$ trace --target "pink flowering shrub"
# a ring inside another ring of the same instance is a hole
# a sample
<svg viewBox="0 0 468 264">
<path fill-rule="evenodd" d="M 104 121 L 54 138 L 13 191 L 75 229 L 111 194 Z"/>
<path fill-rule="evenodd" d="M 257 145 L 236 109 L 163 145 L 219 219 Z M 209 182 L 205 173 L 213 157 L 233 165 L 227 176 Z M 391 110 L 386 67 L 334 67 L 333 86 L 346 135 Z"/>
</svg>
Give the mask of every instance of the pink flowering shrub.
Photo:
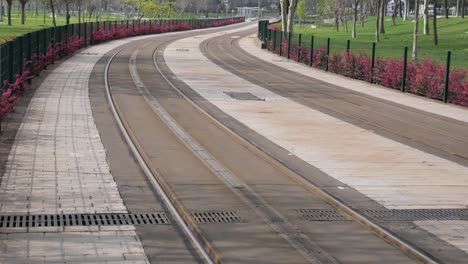
<svg viewBox="0 0 468 264">
<path fill-rule="evenodd" d="M 426 58 L 419 61 L 408 61 L 406 73 L 406 91 L 412 93 L 438 100 L 442 100 L 445 86 L 445 65 L 437 64 L 433 59 Z M 358 54 L 354 54 L 351 50 L 342 52 L 335 52 L 328 57 L 328 71 L 352 78 L 366 81 L 370 81 L 371 65 L 371 57 L 362 51 Z M 377 58 L 374 66 L 372 80 L 375 83 L 393 89 L 401 89 L 403 74 L 403 58 Z M 448 102 L 463 106 L 468 107 L 468 70 L 464 68 L 451 68 L 450 73 L 448 98 Z M 325 69 L 327 62 L 326 46 L 324 45 L 318 48 L 314 48 L 311 61 L 311 48 L 302 46 L 300 47 L 295 43 L 291 43 L 290 55 L 290 59 L 301 62 L 316 68 Z M 270 51 L 279 54 L 280 48 L 282 49 L 282 56 L 287 57 L 288 43 L 285 41 L 280 45 L 278 35 L 276 41 L 276 50 L 274 50 L 274 39 L 272 34 L 272 39 L 267 41 L 267 45 Z M 269 25 L 268 28 L 273 30 L 278 29 L 276 25 Z M 299 59 L 298 57 L 298 49 L 300 49 Z"/>
<path fill-rule="evenodd" d="M 29 80 L 38 75 L 44 69 L 55 61 L 72 54 L 84 44 L 98 43 L 110 40 L 145 34 L 152 34 L 188 30 L 198 28 L 218 27 L 236 23 L 244 22 L 245 18 L 234 18 L 225 20 L 211 21 L 206 21 L 202 24 L 193 23 L 193 24 L 183 21 L 161 23 L 149 23 L 131 24 L 127 25 L 126 23 L 101 25 L 91 36 L 88 35 L 86 39 L 81 38 L 78 36 L 68 36 L 64 33 L 61 37 L 62 41 L 49 45 L 45 54 L 32 54 L 29 61 L 23 61 L 23 71 L 15 76 L 13 83 L 7 81 L 3 81 L 3 89 L 0 94 L 0 121 L 9 113 L 12 111 L 17 100 L 24 92 L 29 85 Z"/>
</svg>

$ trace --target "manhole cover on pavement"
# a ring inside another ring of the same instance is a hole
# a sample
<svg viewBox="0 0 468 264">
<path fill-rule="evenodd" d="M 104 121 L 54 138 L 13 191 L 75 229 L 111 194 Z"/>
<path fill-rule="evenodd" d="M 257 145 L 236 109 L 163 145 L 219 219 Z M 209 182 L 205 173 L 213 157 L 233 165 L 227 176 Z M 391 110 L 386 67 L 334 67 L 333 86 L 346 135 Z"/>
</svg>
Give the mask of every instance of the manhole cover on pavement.
<svg viewBox="0 0 468 264">
<path fill-rule="evenodd" d="M 366 215 L 377 220 L 384 221 L 419 221 L 442 220 L 468 220 L 468 209 L 402 209 L 398 210 L 369 210 L 363 211 Z"/>
<path fill-rule="evenodd" d="M 139 214 L 74 214 L 52 215 L 0 215 L 0 228 L 10 228 L 33 227 L 50 227 L 73 226 L 99 226 L 122 225 L 127 225 L 170 224 L 170 221 L 164 212 L 153 212 L 155 213 Z"/>
<path fill-rule="evenodd" d="M 212 212 L 194 212 L 191 214 L 194 219 L 199 223 L 201 224 L 220 223 L 239 223 L 243 222 L 241 217 L 237 215 L 237 213 L 233 211 L 214 211 Z"/>
<path fill-rule="evenodd" d="M 252 101 L 265 101 L 265 99 L 260 98 L 251 93 L 247 92 L 224 92 L 224 93 L 237 100 Z"/>
<path fill-rule="evenodd" d="M 338 211 L 334 210 L 314 209 L 298 209 L 297 212 L 303 216 L 306 220 L 311 221 L 351 221 L 347 217 L 343 215 Z"/>
</svg>

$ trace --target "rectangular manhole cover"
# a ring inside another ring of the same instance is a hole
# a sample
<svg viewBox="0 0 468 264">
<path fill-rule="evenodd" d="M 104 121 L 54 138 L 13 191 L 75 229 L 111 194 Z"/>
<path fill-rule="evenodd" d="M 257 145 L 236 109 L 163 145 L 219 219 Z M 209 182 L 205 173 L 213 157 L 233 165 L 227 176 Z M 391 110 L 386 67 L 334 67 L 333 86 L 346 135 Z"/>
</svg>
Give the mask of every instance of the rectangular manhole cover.
<svg viewBox="0 0 468 264">
<path fill-rule="evenodd" d="M 296 211 L 306 219 L 306 220 L 311 221 L 351 221 L 347 217 L 343 215 L 338 211 L 334 210 L 314 209 L 299 209 Z"/>
<path fill-rule="evenodd" d="M 33 227 L 50 227 L 73 226 L 98 226 L 131 225 L 146 225 L 151 224 L 155 225 L 166 224 L 170 224 L 170 221 L 164 212 L 153 212 L 155 213 L 139 214 L 74 214 L 52 215 L 0 215 L 0 228 L 10 228 Z"/>
<path fill-rule="evenodd" d="M 265 99 L 260 98 L 251 93 L 247 92 L 224 92 L 224 93 L 237 100 L 248 101 L 265 101 Z"/>
<path fill-rule="evenodd" d="M 420 221 L 443 220 L 468 220 L 468 209 L 401 209 L 397 210 L 369 210 L 363 211 L 366 215 L 374 219 L 381 221 Z"/>
<path fill-rule="evenodd" d="M 211 212 L 194 212 L 191 214 L 192 216 L 197 222 L 201 224 L 222 223 L 239 223 L 243 222 L 242 217 L 238 216 L 236 212 L 232 211 L 213 211 Z"/>
</svg>

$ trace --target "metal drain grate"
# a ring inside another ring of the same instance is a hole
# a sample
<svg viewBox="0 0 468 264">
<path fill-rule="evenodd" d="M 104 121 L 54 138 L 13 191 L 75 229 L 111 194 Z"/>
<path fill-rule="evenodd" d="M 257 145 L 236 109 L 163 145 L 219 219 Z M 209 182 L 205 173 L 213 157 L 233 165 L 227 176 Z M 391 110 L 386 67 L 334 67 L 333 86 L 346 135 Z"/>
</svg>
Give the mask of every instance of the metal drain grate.
<svg viewBox="0 0 468 264">
<path fill-rule="evenodd" d="M 10 228 L 33 227 L 48 227 L 71 226 L 99 226 L 122 225 L 135 225 L 158 224 L 156 225 L 165 224 L 170 224 L 169 220 L 164 212 L 154 212 L 156 213 L 140 214 L 75 214 L 53 215 L 0 215 L 0 228 Z"/>
<path fill-rule="evenodd" d="M 334 210 L 314 209 L 298 209 L 297 212 L 303 216 L 306 220 L 311 221 L 351 221 L 347 217 L 343 215 L 338 211 Z"/>
<path fill-rule="evenodd" d="M 237 100 L 250 101 L 265 101 L 265 99 L 260 98 L 251 93 L 247 92 L 224 92 L 224 93 Z"/>
<path fill-rule="evenodd" d="M 236 212 L 230 211 L 217 211 L 215 212 L 196 212 L 192 213 L 192 217 L 199 223 L 201 224 L 220 223 L 239 223 L 243 222 L 242 217 L 238 216 Z"/>
<path fill-rule="evenodd" d="M 369 210 L 363 211 L 366 215 L 374 219 L 381 221 L 419 221 L 442 220 L 468 220 L 468 209 L 404 209 L 400 210 Z"/>
</svg>

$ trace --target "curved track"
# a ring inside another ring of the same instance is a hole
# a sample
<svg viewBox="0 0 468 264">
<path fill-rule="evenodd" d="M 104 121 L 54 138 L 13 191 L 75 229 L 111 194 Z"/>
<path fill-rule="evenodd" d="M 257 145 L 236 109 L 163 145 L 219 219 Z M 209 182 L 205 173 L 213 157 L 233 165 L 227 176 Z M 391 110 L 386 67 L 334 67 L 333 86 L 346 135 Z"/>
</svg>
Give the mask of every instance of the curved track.
<svg viewBox="0 0 468 264">
<path fill-rule="evenodd" d="M 294 178 L 295 172 L 289 170 L 252 145 L 243 141 L 199 108 L 187 97 L 182 96 L 168 81 L 158 68 L 157 53 L 169 42 L 188 34 L 180 34 L 132 44 L 114 54 L 106 67 L 106 86 L 109 92 L 109 101 L 115 108 L 114 113 L 124 136 L 143 169 L 166 203 L 169 210 L 199 253 L 206 262 L 299 263 L 375 263 L 384 261 L 390 263 L 410 263 L 415 262 L 376 236 L 358 223 L 350 221 L 309 222 L 297 215 L 297 210 L 301 208 L 317 208 L 333 211 L 336 207 L 357 219 L 352 209 L 330 197 L 324 201 L 324 197 L 310 191 L 310 184 Z M 194 213 L 234 211 L 244 220 L 239 223 L 206 225 L 199 224 L 190 216 Z M 434 263 L 432 259 L 375 224 L 374 229 L 379 235 L 388 239 L 407 253 L 429 263 Z M 360 222 L 366 222 L 367 218 L 361 218 Z M 352 95 L 354 100 L 359 95 Z"/>
</svg>

